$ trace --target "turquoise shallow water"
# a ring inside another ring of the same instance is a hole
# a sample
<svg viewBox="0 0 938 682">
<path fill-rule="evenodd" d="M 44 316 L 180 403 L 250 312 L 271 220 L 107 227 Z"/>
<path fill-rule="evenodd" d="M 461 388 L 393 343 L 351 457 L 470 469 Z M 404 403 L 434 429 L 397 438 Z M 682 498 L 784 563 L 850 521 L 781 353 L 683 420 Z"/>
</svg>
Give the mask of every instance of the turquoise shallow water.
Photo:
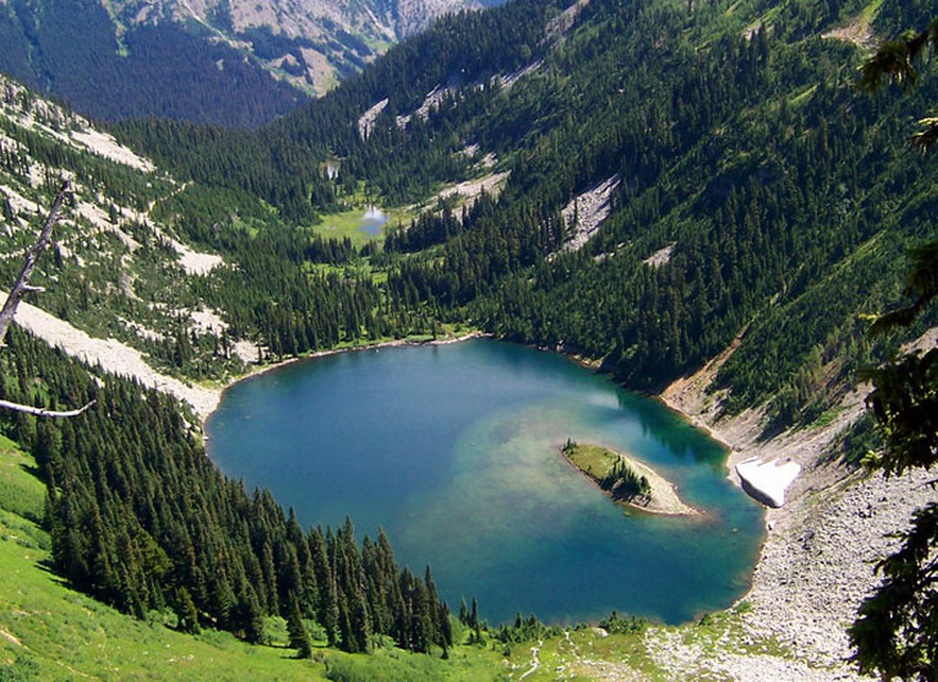
<svg viewBox="0 0 938 682">
<path fill-rule="evenodd" d="M 725 478 L 725 449 L 656 401 L 633 394 L 560 356 L 484 339 L 444 346 L 405 347 L 345 353 L 297 363 L 232 386 L 208 424 L 211 456 L 226 473 L 253 486 L 268 486 L 282 505 L 294 507 L 301 523 L 338 526 L 350 515 L 360 536 L 386 529 L 400 562 L 420 572 L 429 561 L 440 591 L 455 610 L 461 597 L 478 597 L 482 614 L 492 623 L 507 621 L 520 611 L 555 623 L 600 618 L 614 609 L 676 624 L 728 605 L 745 592 L 762 537 L 762 511 Z M 639 457 L 676 484 L 683 499 L 706 513 L 692 520 L 623 512 L 561 458 L 558 449 L 568 437 L 581 442 L 598 442 Z"/>
</svg>

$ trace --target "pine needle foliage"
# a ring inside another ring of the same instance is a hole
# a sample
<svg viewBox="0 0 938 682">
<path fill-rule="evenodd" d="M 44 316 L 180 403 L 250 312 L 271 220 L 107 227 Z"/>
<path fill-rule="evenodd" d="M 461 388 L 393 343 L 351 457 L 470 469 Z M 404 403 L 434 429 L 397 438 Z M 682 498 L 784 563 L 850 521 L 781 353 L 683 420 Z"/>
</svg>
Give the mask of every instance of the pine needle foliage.
<svg viewBox="0 0 938 682">
<path fill-rule="evenodd" d="M 864 673 L 878 673 L 883 679 L 934 680 L 938 674 L 938 503 L 933 502 L 915 512 L 910 528 L 896 535 L 900 547 L 876 565 L 884 580 L 874 593 L 864 601 L 849 633 L 856 650 L 853 658 Z M 869 466 L 895 476 L 914 468 L 931 469 L 938 460 L 938 344 L 922 352 L 914 350 L 900 355 L 881 367 L 864 372 L 874 388 L 867 401 L 884 437 L 886 448 L 866 460 Z M 879 89 L 889 78 L 907 89 L 917 86 L 919 73 L 915 63 L 928 51 L 938 51 L 938 20 L 934 20 L 927 29 L 884 44 L 863 67 L 859 86 L 871 92 Z M 905 294 L 913 299 L 911 304 L 880 316 L 872 325 L 872 334 L 886 334 L 914 323 L 938 294 L 938 240 L 933 240 L 912 250 Z M 919 122 L 926 127 L 911 137 L 911 145 L 924 153 L 938 140 L 938 118 L 926 118 Z"/>
</svg>

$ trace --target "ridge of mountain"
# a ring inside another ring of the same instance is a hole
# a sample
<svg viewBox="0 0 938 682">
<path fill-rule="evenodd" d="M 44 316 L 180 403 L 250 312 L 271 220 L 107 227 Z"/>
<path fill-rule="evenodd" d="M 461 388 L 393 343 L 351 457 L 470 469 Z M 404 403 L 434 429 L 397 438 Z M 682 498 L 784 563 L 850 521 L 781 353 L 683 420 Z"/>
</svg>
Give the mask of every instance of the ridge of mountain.
<svg viewBox="0 0 938 682">
<path fill-rule="evenodd" d="M 356 0 L 339 3 L 225 0 L 82 1 L 58 0 L 11 0 L 0 4 L 0 69 L 46 94 L 69 102 L 74 108 L 100 120 L 153 116 L 254 128 L 300 105 L 312 95 L 322 95 L 401 39 L 425 28 L 437 17 L 460 10 L 482 8 L 476 0 Z"/>
<path fill-rule="evenodd" d="M 153 0 L 149 2 L 114 0 L 105 3 L 114 20 L 119 34 L 142 24 L 157 24 L 168 20 L 182 25 L 193 20 L 207 30 L 212 37 L 253 54 L 266 69 L 306 91 L 322 94 L 334 85 L 336 76 L 367 63 L 394 43 L 425 28 L 435 19 L 445 14 L 466 9 L 480 9 L 484 5 L 477 0 L 348 0 L 341 2 L 310 1 L 301 4 L 270 0 L 261 2 L 206 0 Z"/>
</svg>

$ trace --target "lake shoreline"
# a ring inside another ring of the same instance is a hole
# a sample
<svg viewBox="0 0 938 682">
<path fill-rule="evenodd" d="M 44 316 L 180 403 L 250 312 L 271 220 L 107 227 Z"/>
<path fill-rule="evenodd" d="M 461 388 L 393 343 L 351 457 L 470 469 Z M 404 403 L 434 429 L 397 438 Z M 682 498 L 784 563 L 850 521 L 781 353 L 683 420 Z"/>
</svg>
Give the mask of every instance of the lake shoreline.
<svg viewBox="0 0 938 682">
<path fill-rule="evenodd" d="M 734 349 L 735 343 L 695 374 L 678 379 L 657 394 L 646 394 L 680 415 L 686 422 L 728 448 L 723 470 L 727 479 L 742 488 L 734 466 L 748 457 L 794 459 L 804 467 L 783 507 L 763 510 L 764 535 L 753 568 L 746 578 L 747 590 L 724 611 L 736 614 L 755 635 L 781 641 L 789 650 L 806 652 L 796 660 L 822 666 L 845 680 L 860 680 L 855 668 L 846 661 L 853 652 L 843 624 L 852 622 L 860 603 L 878 581 L 869 559 L 884 555 L 889 547 L 887 534 L 906 527 L 912 510 L 931 500 L 931 490 L 921 476 L 909 475 L 888 480 L 877 476 L 866 478 L 829 462 L 819 462 L 819 457 L 834 437 L 863 412 L 865 393 L 862 387 L 844 397 L 835 421 L 821 429 L 788 431 L 768 440 L 760 440 L 765 411 L 756 406 L 732 416 L 721 415 L 719 408 L 727 390 L 707 393 L 720 367 Z M 474 332 L 456 338 L 433 341 L 394 340 L 366 346 L 332 349 L 259 367 L 225 387 L 303 359 L 385 347 L 441 345 L 479 338 L 495 338 L 492 334 Z M 609 376 L 599 361 L 557 348 L 524 344 L 537 350 L 556 353 L 587 369 Z M 761 662 L 743 656 L 738 659 L 746 680 L 759 675 Z M 204 416 L 203 429 L 216 407 Z"/>
<path fill-rule="evenodd" d="M 748 592 L 738 601 L 751 604 L 744 617 L 747 627 L 804 651 L 808 651 L 852 679 L 856 672 L 842 663 L 851 651 L 842 624 L 853 619 L 857 604 L 876 579 L 869 564 L 870 556 L 885 552 L 884 534 L 906 526 L 912 509 L 928 500 L 932 490 L 909 475 L 888 480 L 850 475 L 832 464 L 817 464 L 817 455 L 838 431 L 862 412 L 864 395 L 861 389 L 845 397 L 836 421 L 821 431 L 804 430 L 759 442 L 763 412 L 756 407 L 734 416 L 721 418 L 718 409 L 725 389 L 707 393 L 719 368 L 738 345 L 739 338 L 695 374 L 678 379 L 654 397 L 729 449 L 726 464 L 727 477 L 738 485 L 733 469 L 736 462 L 754 454 L 791 455 L 810 467 L 794 484 L 789 502 L 784 507 L 765 511 L 767 534 L 755 564 Z M 223 391 L 239 382 L 300 360 L 343 352 L 406 345 L 444 344 L 493 335 L 477 331 L 452 339 L 418 342 L 402 339 L 364 346 L 327 350 L 254 368 L 219 387 L 179 380 L 152 369 L 138 351 L 114 339 L 93 339 L 73 326 L 39 310 L 31 317 L 27 313 L 34 308 L 23 302 L 17 320 L 32 333 L 84 362 L 98 363 L 114 374 L 136 379 L 146 386 L 168 393 L 191 405 L 202 429 L 217 410 Z M 534 346 L 540 350 L 555 352 L 593 371 L 602 372 L 599 362 L 558 347 Z M 814 536 L 829 551 L 821 552 L 803 539 Z M 844 536 L 855 540 L 848 543 L 837 541 Z M 825 556 L 837 561 L 824 563 Z"/>
<path fill-rule="evenodd" d="M 228 381 L 221 388 L 216 390 L 217 400 L 211 410 L 200 414 L 202 437 L 208 441 L 207 425 L 211 418 L 217 410 L 226 391 L 231 388 L 243 382 L 284 368 L 299 362 L 346 353 L 402 347 L 442 346 L 466 341 L 478 338 L 493 338 L 492 334 L 476 330 L 457 337 L 419 341 L 408 339 L 398 339 L 383 341 L 365 345 L 323 350 L 275 361 L 262 365 L 255 365 L 251 370 Z"/>
<path fill-rule="evenodd" d="M 766 418 L 764 406 L 755 406 L 728 416 L 719 409 L 729 394 L 729 388 L 714 388 L 717 372 L 739 344 L 739 338 L 697 372 L 674 381 L 657 395 L 660 401 L 729 449 L 726 476 L 737 485 L 741 485 L 734 465 L 748 458 L 799 462 L 803 471 L 788 490 L 784 506 L 764 509 L 765 535 L 751 578 L 750 588 L 735 606 L 747 605 L 741 616 L 746 627 L 759 636 L 774 639 L 793 651 L 803 652 L 797 659 L 828 668 L 824 679 L 865 680 L 848 660 L 853 652 L 845 627 L 852 622 L 863 599 L 881 579 L 874 572 L 875 560 L 889 552 L 890 534 L 908 526 L 912 511 L 933 499 L 929 472 L 914 472 L 888 479 L 848 468 L 825 454 L 840 434 L 863 415 L 869 386 L 861 385 L 843 396 L 830 423 L 814 428 L 791 428 L 768 439 L 761 439 Z M 761 671 L 759 662 L 741 658 L 745 671 L 740 679 L 754 679 Z"/>
<path fill-rule="evenodd" d="M 474 342 L 444 350 L 417 350 L 427 343 L 420 339 L 400 351 L 338 357 L 319 363 L 299 366 L 237 389 L 209 425 L 212 457 L 231 477 L 260 481 L 281 501 L 305 500 L 314 480 L 331 481 L 309 512 L 297 509 L 302 523 L 336 523 L 350 513 L 361 528 L 381 525 L 411 553 L 416 543 L 430 537 L 456 561 L 438 559 L 440 579 L 492 552 L 492 566 L 501 558 L 526 555 L 527 542 L 543 534 L 537 552 L 561 552 L 576 546 L 582 565 L 570 579 L 568 564 L 556 560 L 541 576 L 556 574 L 561 581 L 592 575 L 588 604 L 577 617 L 599 618 L 610 606 L 676 624 L 696 619 L 699 603 L 715 609 L 729 605 L 744 589 L 737 577 L 751 572 L 761 537 L 761 514 L 721 478 L 723 451 L 650 401 L 629 397 L 603 374 L 586 372 L 557 353 L 541 353 L 526 345 Z M 575 433 L 664 465 L 699 506 L 728 512 L 692 516 L 685 521 L 634 504 L 636 513 L 624 514 L 566 469 L 551 449 Z M 416 470 L 435 476 L 424 494 L 447 501 L 424 521 L 428 498 L 421 498 L 420 512 L 390 499 L 392 486 L 413 484 Z M 270 439 L 288 434 L 306 450 L 305 463 L 314 462 L 309 475 L 287 465 L 287 449 L 257 433 L 269 417 L 276 421 Z M 473 585 L 483 573 L 474 572 L 472 593 L 500 593 L 490 608 L 508 609 L 496 617 L 511 619 L 520 590 Z M 550 589 L 522 607 L 548 619 L 569 619 Z M 671 595 L 659 610 L 652 596 L 663 575 L 673 575 L 683 591 L 694 594 L 686 602 Z M 472 531 L 485 538 L 495 528 L 493 539 L 463 556 L 455 538 L 473 536 L 463 528 L 464 520 L 479 511 L 479 522 Z M 457 426 L 437 427 L 450 422 L 437 407 L 452 402 L 454 393 L 465 394 Z M 383 440 L 365 442 L 363 414 L 369 422 L 393 424 Z M 699 448 L 707 470 L 686 475 L 686 448 Z M 644 586 L 635 597 L 617 590 L 614 576 L 622 574 Z M 681 566 L 698 554 L 716 558 L 683 570 Z M 405 424 L 427 424 L 411 438 L 401 435 Z M 454 437 L 453 462 L 436 468 Z M 723 538 L 730 538 L 735 550 L 728 559 L 722 556 Z M 364 489 L 363 504 L 351 495 L 352 482 Z M 484 466 L 470 476 L 462 466 L 470 461 Z M 409 443 L 404 460 L 396 456 L 398 443 Z M 347 411 L 355 421 L 351 433 L 341 418 Z M 685 547 L 662 566 L 656 563 L 673 552 L 672 547 Z M 252 455 L 265 447 L 272 453 L 258 462 Z M 457 473 L 453 484 L 437 475 Z M 314 385 L 305 380 L 307 374 L 320 377 Z M 460 512 L 450 526 L 448 511 Z M 679 449 L 673 462 L 668 453 L 673 446 Z M 291 497 L 292 486 L 299 486 L 300 497 Z M 359 377 L 351 383 L 344 374 L 353 372 Z M 422 549 L 411 560 L 424 562 Z M 668 528 L 667 541 L 656 532 Z M 625 601 L 608 601 L 610 593 Z M 294 416 L 291 406 L 304 405 Z M 353 457 L 330 456 L 343 451 Z"/>
</svg>

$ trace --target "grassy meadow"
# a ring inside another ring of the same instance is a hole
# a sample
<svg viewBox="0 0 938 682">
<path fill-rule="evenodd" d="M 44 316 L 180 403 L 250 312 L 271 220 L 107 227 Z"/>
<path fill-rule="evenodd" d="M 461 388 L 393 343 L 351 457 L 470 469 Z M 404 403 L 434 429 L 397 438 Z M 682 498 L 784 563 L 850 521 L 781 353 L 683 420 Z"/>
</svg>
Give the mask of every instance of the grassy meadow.
<svg viewBox="0 0 938 682">
<path fill-rule="evenodd" d="M 359 248 L 372 241 L 383 242 L 386 231 L 390 228 L 409 223 L 413 217 L 400 209 L 381 209 L 387 219 L 377 235 L 372 235 L 363 229 L 364 216 L 368 206 L 364 204 L 354 209 L 321 216 L 321 221 L 312 228 L 315 233 L 325 238 L 332 238 L 340 240 L 349 237 L 354 247 Z"/>
<path fill-rule="evenodd" d="M 156 613 L 146 622 L 134 619 L 73 590 L 49 570 L 51 540 L 41 526 L 46 486 L 35 476 L 33 459 L 0 435 L 0 680 L 65 680 L 86 679 L 109 680 L 327 680 L 478 680 L 501 679 L 501 654 L 488 646 L 464 646 L 451 653 L 449 660 L 380 647 L 372 655 L 350 655 L 318 646 L 312 660 L 299 660 L 287 645 L 286 629 L 281 619 L 267 619 L 269 645 L 257 646 L 247 645 L 228 633 L 205 629 L 196 637 L 176 632 Z"/>
<path fill-rule="evenodd" d="M 429 682 L 435 680 L 478 682 L 490 680 L 574 680 L 605 679 L 678 680 L 667 662 L 673 645 L 713 661 L 731 655 L 791 656 L 775 642 L 754 638 L 741 619 L 747 604 L 680 627 L 651 626 L 617 632 L 588 625 L 554 631 L 538 639 L 507 643 L 496 639 L 494 630 L 482 628 L 481 642 L 471 644 L 471 629 L 455 621 L 454 637 L 460 643 L 443 660 L 438 651 L 431 655 L 414 654 L 378 644 L 373 653 L 350 655 L 315 644 L 312 660 L 299 660 L 288 646 L 286 628 L 282 619 L 267 619 L 268 645 L 249 646 L 227 633 L 206 629 L 197 637 L 173 631 L 172 618 L 153 613 L 148 621 L 140 621 L 74 591 L 48 569 L 51 539 L 41 526 L 46 487 L 35 476 L 33 459 L 0 435 L 0 680 L 304 680 Z M 699 675 L 682 675 L 679 679 L 725 679 L 703 665 Z"/>
</svg>

